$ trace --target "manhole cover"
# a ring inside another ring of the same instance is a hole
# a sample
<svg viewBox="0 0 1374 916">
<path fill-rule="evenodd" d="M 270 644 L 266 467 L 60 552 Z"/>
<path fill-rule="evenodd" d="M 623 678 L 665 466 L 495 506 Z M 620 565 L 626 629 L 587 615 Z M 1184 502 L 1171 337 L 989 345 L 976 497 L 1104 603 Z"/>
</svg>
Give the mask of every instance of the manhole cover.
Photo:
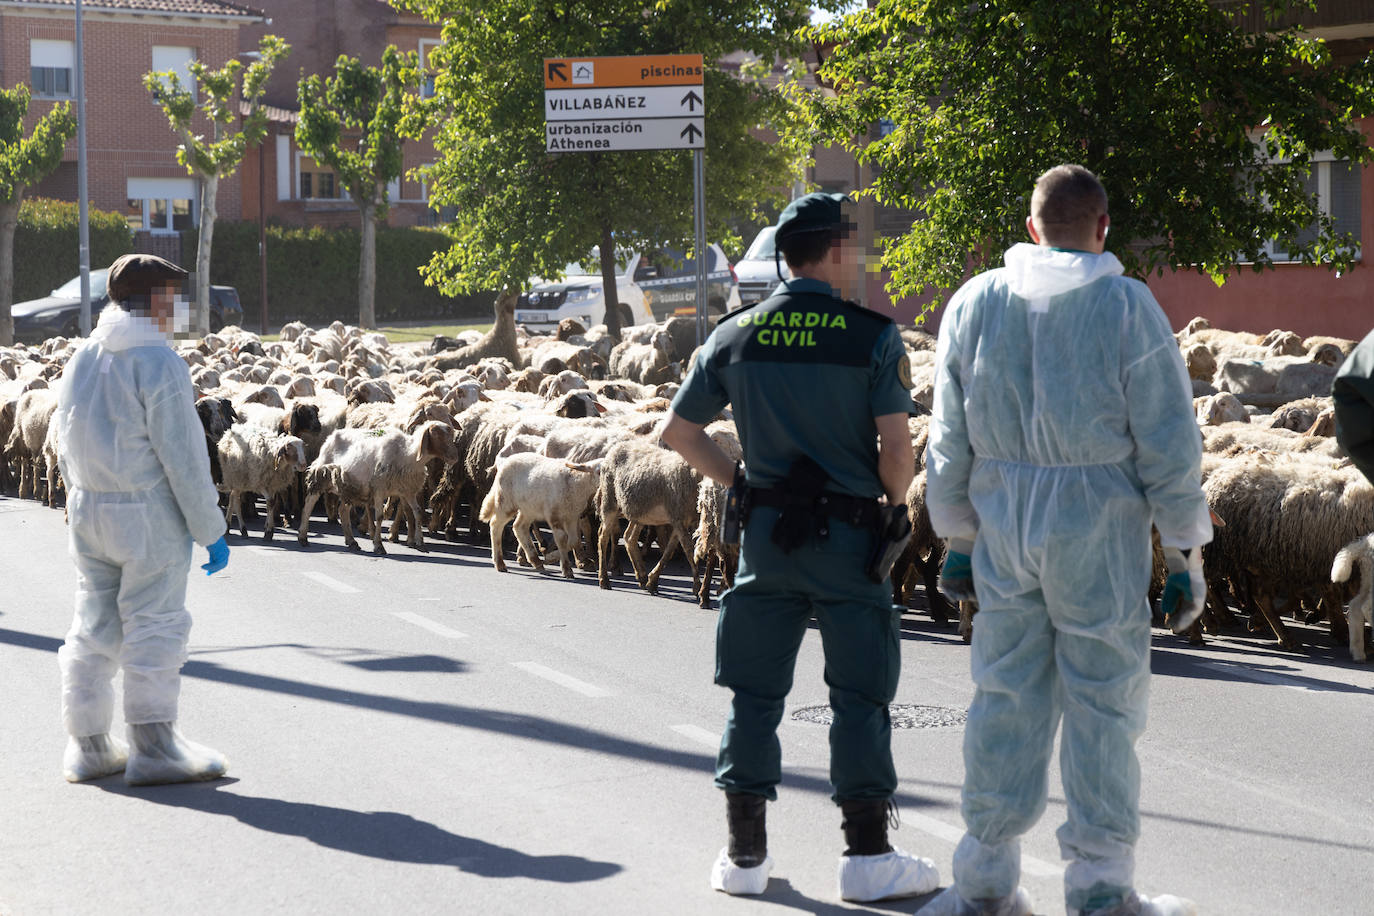
<svg viewBox="0 0 1374 916">
<path fill-rule="evenodd" d="M 889 707 L 892 728 L 936 728 L 956 726 L 964 724 L 967 717 L 966 710 L 937 706 L 894 704 Z M 804 723 L 829 726 L 833 720 L 833 713 L 828 705 L 799 708 L 792 713 L 792 720 Z"/>
</svg>

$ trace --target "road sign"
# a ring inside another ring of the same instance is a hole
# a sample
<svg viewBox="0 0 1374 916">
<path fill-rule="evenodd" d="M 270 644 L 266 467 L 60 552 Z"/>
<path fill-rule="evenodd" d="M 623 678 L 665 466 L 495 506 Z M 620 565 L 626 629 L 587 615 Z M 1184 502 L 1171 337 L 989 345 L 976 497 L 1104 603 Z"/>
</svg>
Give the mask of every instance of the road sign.
<svg viewBox="0 0 1374 916">
<path fill-rule="evenodd" d="M 544 65 L 547 152 L 575 152 L 704 148 L 705 107 L 702 55 L 656 55 L 644 56 L 546 59 Z"/>
</svg>

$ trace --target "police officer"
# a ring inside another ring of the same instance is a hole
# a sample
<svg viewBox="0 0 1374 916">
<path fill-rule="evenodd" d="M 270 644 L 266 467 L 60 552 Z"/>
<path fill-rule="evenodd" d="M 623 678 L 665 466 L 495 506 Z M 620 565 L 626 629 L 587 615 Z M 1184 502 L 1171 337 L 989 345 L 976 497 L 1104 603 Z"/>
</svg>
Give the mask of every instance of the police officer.
<svg viewBox="0 0 1374 916">
<path fill-rule="evenodd" d="M 886 574 L 872 579 L 866 570 L 879 539 L 880 498 L 901 507 L 915 467 L 907 423 L 911 407 L 909 362 L 892 320 L 836 296 L 854 267 L 853 224 L 844 217 L 845 195 L 814 193 L 792 202 L 780 216 L 775 241 L 794 276 L 765 301 L 725 316 L 700 351 L 673 405 L 661 438 L 698 470 L 726 487 L 735 483 L 736 465 L 704 434 L 703 427 L 731 403 L 744 454 L 748 516 L 743 525 L 740 566 L 733 588 L 720 599 L 715 682 L 734 691 L 717 763 L 715 784 L 726 792 L 729 841 L 712 868 L 711 886 L 730 894 L 761 894 L 772 866 L 766 844 L 765 803 L 775 799 L 781 764 L 776 730 L 792 683 L 795 659 L 811 617 L 819 622 L 831 708 L 831 779 L 847 845 L 839 866 L 839 897 L 861 901 L 929 893 L 939 885 L 934 863 L 890 847 L 887 837 L 890 798 L 896 789 L 888 707 L 895 693 L 900 665 L 898 623 Z"/>
</svg>

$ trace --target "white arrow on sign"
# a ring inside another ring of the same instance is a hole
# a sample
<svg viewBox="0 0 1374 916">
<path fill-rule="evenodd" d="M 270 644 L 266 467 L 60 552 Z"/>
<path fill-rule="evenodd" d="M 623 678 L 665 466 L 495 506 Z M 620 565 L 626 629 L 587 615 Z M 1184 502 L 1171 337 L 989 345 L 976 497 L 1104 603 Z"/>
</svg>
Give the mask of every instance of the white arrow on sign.
<svg viewBox="0 0 1374 916">
<path fill-rule="evenodd" d="M 546 121 L 593 120 L 619 118 L 702 117 L 705 112 L 703 88 L 698 86 L 659 86 L 625 89 L 562 89 L 545 91 Z"/>
<path fill-rule="evenodd" d="M 579 152 L 628 150 L 679 149 L 704 149 L 704 118 L 699 115 L 695 117 L 679 118 L 616 119 L 592 121 L 546 121 L 546 152 Z"/>
</svg>

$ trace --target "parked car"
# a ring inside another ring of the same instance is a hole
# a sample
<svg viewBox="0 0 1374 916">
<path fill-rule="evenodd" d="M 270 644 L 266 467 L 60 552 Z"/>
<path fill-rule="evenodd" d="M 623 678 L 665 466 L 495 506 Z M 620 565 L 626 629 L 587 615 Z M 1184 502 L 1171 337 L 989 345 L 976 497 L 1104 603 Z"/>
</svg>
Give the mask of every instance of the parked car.
<svg viewBox="0 0 1374 916">
<path fill-rule="evenodd" d="M 73 338 L 80 336 L 80 277 L 77 276 L 51 292 L 49 296 L 14 304 L 11 308 L 14 324 L 15 341 L 34 345 L 54 336 Z M 244 315 L 235 287 L 211 285 L 210 331 L 217 331 L 225 326 L 241 324 Z M 100 311 L 109 303 L 106 285 L 107 270 L 103 268 L 89 271 L 92 323 L 97 322 Z"/>
<path fill-rule="evenodd" d="M 683 252 L 669 249 L 658 249 L 647 252 L 622 252 L 618 261 L 617 292 L 622 326 L 663 320 L 674 315 L 695 314 L 696 298 L 696 263 Z M 589 272 L 581 264 L 568 264 L 563 281 L 532 280 L 531 289 L 519 297 L 514 320 L 538 331 L 549 330 L 564 318 L 575 318 L 588 326 L 605 322 L 604 285 L 599 271 Z M 739 305 L 739 291 L 733 272 L 722 249 L 713 243 L 709 249 L 707 313 L 717 317 Z M 588 263 L 598 263 L 595 250 Z"/>
<path fill-rule="evenodd" d="M 780 282 L 778 271 L 780 267 L 783 279 L 791 278 L 791 272 L 785 261 L 778 257 L 775 262 L 774 236 L 776 231 L 776 226 L 766 226 L 757 234 L 743 257 L 734 267 L 738 278 L 740 299 L 743 305 L 753 304 L 769 297 Z"/>
</svg>

